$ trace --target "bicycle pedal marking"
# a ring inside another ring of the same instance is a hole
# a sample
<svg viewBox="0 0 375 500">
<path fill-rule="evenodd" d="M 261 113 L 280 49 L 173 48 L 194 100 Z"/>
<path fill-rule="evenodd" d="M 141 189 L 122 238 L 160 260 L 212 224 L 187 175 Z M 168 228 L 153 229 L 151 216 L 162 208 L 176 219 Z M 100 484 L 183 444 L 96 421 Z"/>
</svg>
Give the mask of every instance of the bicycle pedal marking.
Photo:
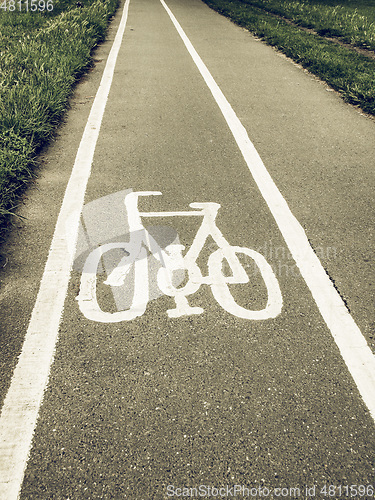
<svg viewBox="0 0 375 500">
<path fill-rule="evenodd" d="M 173 298 L 176 307 L 166 311 L 170 318 L 203 313 L 204 308 L 190 305 L 187 297 L 194 294 L 203 284 L 209 286 L 216 301 L 227 312 L 237 317 L 250 320 L 263 320 L 273 318 L 279 315 L 282 309 L 282 297 L 278 281 L 270 265 L 261 254 L 248 248 L 229 245 L 215 222 L 220 205 L 213 202 L 194 202 L 189 205 L 193 210 L 189 211 L 163 212 L 140 212 L 138 208 L 139 197 L 160 196 L 160 192 L 147 191 L 135 192 L 127 190 L 118 193 L 124 194 L 122 214 L 125 210 L 129 241 L 103 244 L 91 251 L 85 261 L 82 271 L 80 290 L 77 299 L 80 310 L 90 320 L 106 323 L 130 321 L 144 314 L 148 302 L 159 296 L 166 295 Z M 180 244 L 177 233 L 164 244 L 160 244 L 160 240 L 157 236 L 157 228 L 147 229 L 143 226 L 142 217 L 186 217 L 202 217 L 202 222 L 189 249 L 183 254 L 184 246 Z M 228 285 L 249 283 L 249 277 L 236 254 L 242 254 L 252 259 L 259 271 L 267 290 L 267 303 L 262 310 L 249 310 L 237 304 Z M 107 277 L 103 282 L 104 289 L 111 290 L 118 310 L 113 312 L 102 310 L 98 302 L 97 293 L 98 288 L 97 277 L 105 266 Z M 208 256 L 208 275 L 203 276 L 197 261 L 206 243 L 208 237 L 212 238 L 218 248 Z M 128 300 L 127 305 L 119 308 L 119 293 Z M 224 261 L 228 264 L 231 274 L 226 276 L 223 270 Z M 150 292 L 150 283 L 157 284 L 158 293 Z M 151 280 L 149 271 L 152 266 L 157 280 Z M 113 255 L 117 252 L 117 262 L 113 265 Z M 116 201 L 120 200 L 117 192 Z M 107 259 L 109 252 L 112 257 Z"/>
</svg>

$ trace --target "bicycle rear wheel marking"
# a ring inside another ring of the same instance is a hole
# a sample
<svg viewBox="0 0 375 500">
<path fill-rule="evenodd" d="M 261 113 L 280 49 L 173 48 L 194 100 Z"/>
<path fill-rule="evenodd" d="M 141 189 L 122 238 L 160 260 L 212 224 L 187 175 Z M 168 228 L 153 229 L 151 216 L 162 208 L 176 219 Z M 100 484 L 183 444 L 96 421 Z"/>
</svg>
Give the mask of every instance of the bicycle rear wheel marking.
<svg viewBox="0 0 375 500">
<path fill-rule="evenodd" d="M 80 292 L 77 299 L 81 311 L 88 319 L 99 322 L 108 323 L 133 320 L 144 313 L 149 299 L 148 292 L 148 266 L 146 258 L 146 250 L 142 248 L 139 256 L 134 261 L 135 272 L 134 289 L 134 295 L 130 309 L 112 313 L 103 311 L 99 306 L 96 293 L 97 283 L 97 270 L 99 266 L 102 255 L 106 252 L 116 248 L 126 248 L 127 243 L 111 243 L 100 247 L 91 252 L 85 263 L 82 276 Z"/>
</svg>

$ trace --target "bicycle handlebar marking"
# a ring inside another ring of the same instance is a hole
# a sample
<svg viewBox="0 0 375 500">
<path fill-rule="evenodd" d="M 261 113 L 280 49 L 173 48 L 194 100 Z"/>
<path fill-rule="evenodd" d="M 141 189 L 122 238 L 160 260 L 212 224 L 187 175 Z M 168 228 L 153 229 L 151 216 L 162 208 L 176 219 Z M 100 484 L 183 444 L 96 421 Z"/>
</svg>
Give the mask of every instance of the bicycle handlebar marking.
<svg viewBox="0 0 375 500">
<path fill-rule="evenodd" d="M 186 315 L 203 314 L 204 308 L 190 306 L 187 297 L 195 293 L 202 284 L 209 285 L 215 299 L 224 310 L 240 318 L 252 320 L 263 320 L 277 317 L 282 309 L 282 297 L 278 281 L 271 267 L 263 256 L 254 250 L 245 247 L 231 246 L 217 227 L 215 221 L 220 205 L 212 202 L 190 203 L 191 208 L 200 210 L 169 212 L 139 212 L 138 207 L 138 197 L 161 195 L 161 192 L 146 191 L 144 192 L 131 192 L 125 196 L 124 203 L 127 210 L 128 222 L 130 230 L 130 242 L 111 243 L 102 245 L 92 251 L 87 258 L 83 269 L 79 294 L 77 299 L 80 310 L 88 319 L 99 322 L 109 323 L 132 320 L 144 314 L 149 300 L 149 279 L 147 250 L 158 262 L 160 267 L 157 273 L 157 283 L 161 292 L 174 298 L 176 308 L 167 310 L 168 317 L 175 318 Z M 134 271 L 134 292 L 130 309 L 114 312 L 103 311 L 98 304 L 97 295 L 97 275 L 101 260 L 104 254 L 115 249 L 122 249 L 127 253 L 109 274 L 103 283 L 108 286 L 115 287 L 123 286 L 128 276 Z M 175 217 L 195 216 L 204 217 L 191 246 L 184 256 L 182 252 L 185 247 L 179 244 L 169 244 L 163 250 L 143 225 L 141 217 Z M 229 284 L 246 284 L 250 280 L 236 255 L 241 253 L 248 256 L 255 262 L 266 286 L 268 298 L 266 306 L 260 310 L 249 310 L 237 304 L 229 290 Z M 208 258 L 208 276 L 203 276 L 196 262 L 209 236 L 213 239 L 218 247 Z M 172 284 L 175 272 L 187 272 L 188 280 L 182 288 L 178 288 Z M 224 259 L 229 265 L 232 275 L 225 277 L 222 270 Z"/>
</svg>

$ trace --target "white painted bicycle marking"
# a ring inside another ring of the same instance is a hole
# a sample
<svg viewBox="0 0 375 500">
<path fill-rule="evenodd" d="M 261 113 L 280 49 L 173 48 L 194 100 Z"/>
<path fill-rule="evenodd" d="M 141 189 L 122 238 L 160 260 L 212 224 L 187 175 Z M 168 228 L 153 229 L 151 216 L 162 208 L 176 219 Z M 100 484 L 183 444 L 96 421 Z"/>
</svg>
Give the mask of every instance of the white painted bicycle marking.
<svg viewBox="0 0 375 500">
<path fill-rule="evenodd" d="M 130 235 L 130 242 L 111 243 L 100 246 L 90 253 L 83 268 L 80 290 L 77 300 L 81 311 L 88 319 L 107 323 L 132 320 L 144 314 L 149 299 L 148 286 L 148 265 L 147 252 L 154 256 L 161 265 L 157 273 L 157 281 L 160 291 L 174 298 L 176 307 L 167 311 L 169 317 L 174 318 L 187 315 L 204 313 L 203 308 L 190 306 L 187 297 L 193 294 L 204 284 L 210 286 L 215 299 L 224 310 L 240 318 L 252 320 L 263 320 L 276 317 L 282 311 L 282 297 L 279 285 L 271 267 L 263 256 L 254 250 L 230 245 L 216 225 L 215 221 L 220 205 L 216 203 L 190 203 L 191 211 L 167 212 L 139 212 L 138 197 L 162 195 L 160 192 L 131 192 L 125 196 L 124 202 L 127 212 Z M 134 296 L 129 309 L 115 312 L 106 312 L 100 308 L 97 298 L 97 274 L 103 254 L 119 248 L 123 249 L 126 254 L 103 283 L 112 287 L 122 286 L 134 266 Z M 142 217 L 177 217 L 175 216 L 204 217 L 188 252 L 183 256 L 184 246 L 174 242 L 162 249 L 142 224 Z M 238 305 L 231 294 L 228 284 L 248 284 L 249 279 L 237 256 L 239 252 L 251 258 L 258 267 L 266 287 L 268 299 L 265 307 L 261 310 L 248 310 Z M 208 257 L 208 276 L 203 276 L 197 261 L 208 237 L 211 237 L 219 248 Z M 174 284 L 174 277 L 177 271 L 186 271 L 189 279 L 183 287 L 179 288 Z M 225 276 L 223 272 L 224 259 L 228 264 L 232 272 L 232 276 Z"/>
</svg>

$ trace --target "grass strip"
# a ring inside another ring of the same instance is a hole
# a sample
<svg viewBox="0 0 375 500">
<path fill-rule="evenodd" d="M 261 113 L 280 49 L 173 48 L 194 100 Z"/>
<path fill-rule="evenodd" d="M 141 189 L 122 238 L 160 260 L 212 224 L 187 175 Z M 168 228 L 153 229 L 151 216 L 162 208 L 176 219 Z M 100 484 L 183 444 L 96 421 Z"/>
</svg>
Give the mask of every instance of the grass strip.
<svg viewBox="0 0 375 500">
<path fill-rule="evenodd" d="M 105 36 L 109 20 L 118 6 L 118 0 L 95 0 L 83 7 L 76 7 L 76 2 L 55 2 L 53 14 L 10 12 L 0 13 L 0 183 L 0 238 L 4 237 L 6 227 L 10 221 L 10 215 L 14 214 L 21 195 L 30 179 L 35 175 L 36 154 L 50 140 L 66 109 L 75 82 L 92 63 L 91 51 Z"/>
<path fill-rule="evenodd" d="M 328 83 L 331 87 L 340 92 L 345 101 L 358 106 L 367 113 L 375 115 L 375 61 L 354 52 L 333 42 L 328 41 L 321 37 L 307 32 L 285 22 L 240 0 L 204 0 L 211 8 L 228 17 L 237 24 L 247 29 L 271 45 L 276 47 L 286 55 Z"/>
<path fill-rule="evenodd" d="M 353 4 L 350 2 L 343 0 L 343 5 L 328 5 L 318 0 L 310 0 L 306 2 L 294 0 L 290 1 L 278 0 L 242 0 L 243 3 L 260 8 L 272 13 L 282 16 L 303 27 L 314 29 L 319 35 L 339 38 L 343 42 L 368 49 L 375 50 L 375 0 L 372 6 L 369 5 L 369 0 L 363 3 L 359 0 Z"/>
</svg>

